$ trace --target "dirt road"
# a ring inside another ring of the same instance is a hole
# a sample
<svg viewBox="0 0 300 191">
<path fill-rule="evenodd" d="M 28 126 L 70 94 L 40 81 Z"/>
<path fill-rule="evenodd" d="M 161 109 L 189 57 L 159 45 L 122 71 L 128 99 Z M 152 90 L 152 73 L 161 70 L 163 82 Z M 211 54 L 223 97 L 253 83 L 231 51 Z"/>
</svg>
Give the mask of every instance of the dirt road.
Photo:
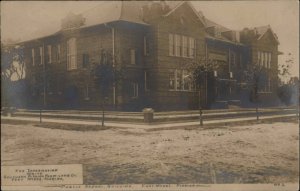
<svg viewBox="0 0 300 191">
<path fill-rule="evenodd" d="M 299 156 L 298 150 L 299 146 L 299 134 L 298 123 L 274 123 L 235 127 L 224 127 L 204 129 L 182 130 L 169 130 L 148 132 L 136 129 L 109 129 L 97 131 L 77 131 L 43 128 L 32 125 L 19 125 L 1 124 L 1 165 L 62 164 L 74 164 L 79 163 L 84 165 L 84 184 L 154 183 L 263 183 L 286 182 L 298 182 Z"/>
</svg>

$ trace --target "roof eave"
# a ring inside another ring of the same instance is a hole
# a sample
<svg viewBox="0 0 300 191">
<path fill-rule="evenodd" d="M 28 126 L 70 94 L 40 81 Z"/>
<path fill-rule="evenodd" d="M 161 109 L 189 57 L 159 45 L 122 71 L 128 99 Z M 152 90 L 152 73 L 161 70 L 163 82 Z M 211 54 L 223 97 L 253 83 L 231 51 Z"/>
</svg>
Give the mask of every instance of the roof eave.
<svg viewBox="0 0 300 191">
<path fill-rule="evenodd" d="M 242 46 L 246 46 L 246 45 L 239 42 L 237 42 L 226 40 L 219 39 L 211 36 L 205 36 L 205 38 L 206 38 L 218 41 L 222 41 L 223 42 L 232 44 Z"/>
</svg>

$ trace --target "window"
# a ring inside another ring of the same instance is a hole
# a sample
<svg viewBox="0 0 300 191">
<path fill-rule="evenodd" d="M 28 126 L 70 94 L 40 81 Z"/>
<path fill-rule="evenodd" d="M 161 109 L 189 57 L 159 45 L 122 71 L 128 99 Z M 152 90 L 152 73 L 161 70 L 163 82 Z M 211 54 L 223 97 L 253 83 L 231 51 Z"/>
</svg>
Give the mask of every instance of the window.
<svg viewBox="0 0 300 191">
<path fill-rule="evenodd" d="M 132 96 L 133 98 L 137 98 L 138 96 L 138 83 L 132 83 L 133 90 L 132 88 L 133 92 L 132 90 Z"/>
<path fill-rule="evenodd" d="M 60 59 L 61 49 L 60 45 L 57 45 L 56 59 L 58 63 L 59 61 L 60 63 Z"/>
<path fill-rule="evenodd" d="M 258 63 L 261 67 L 270 68 L 271 68 L 271 54 L 270 52 L 266 52 L 258 51 Z"/>
<path fill-rule="evenodd" d="M 190 37 L 185 36 L 176 34 L 169 34 L 169 55 L 172 56 L 177 56 L 188 57 L 192 58 L 195 57 L 195 39 Z"/>
<path fill-rule="evenodd" d="M 76 56 L 77 52 L 76 45 L 76 39 L 74 38 L 72 38 L 67 41 L 67 68 L 68 70 L 77 69 L 77 63 Z"/>
<path fill-rule="evenodd" d="M 235 52 L 231 52 L 230 50 L 230 62 L 232 63 L 229 63 L 233 66 L 235 66 L 236 60 L 236 56 Z"/>
<path fill-rule="evenodd" d="M 175 44 L 174 35 L 173 34 L 169 34 L 169 54 L 170 56 L 174 56 L 175 54 Z"/>
<path fill-rule="evenodd" d="M 175 71 L 177 70 L 171 70 L 169 73 L 169 89 L 172 90 L 176 90 L 175 85 Z"/>
<path fill-rule="evenodd" d="M 144 54 L 145 56 L 149 55 L 149 44 L 148 37 L 146 36 L 144 36 Z"/>
<path fill-rule="evenodd" d="M 191 57 L 191 58 L 195 57 L 195 39 L 190 37 L 189 40 L 189 57 Z"/>
<path fill-rule="evenodd" d="M 268 65 L 268 54 L 269 53 L 265 52 L 265 66 L 267 69 Z"/>
<path fill-rule="evenodd" d="M 176 81 L 176 90 L 181 90 L 182 88 L 182 70 L 176 70 L 176 76 L 175 74 L 176 79 L 175 83 Z"/>
<path fill-rule="evenodd" d="M 39 54 L 40 52 L 39 57 L 40 65 L 44 64 L 44 58 L 43 51 L 43 47 L 40 47 L 39 50 Z"/>
<path fill-rule="evenodd" d="M 191 83 L 192 85 L 190 75 L 187 70 L 183 70 L 182 72 L 182 76 L 183 90 L 191 90 L 192 88 Z"/>
<path fill-rule="evenodd" d="M 186 36 L 182 36 L 183 50 L 183 57 L 187 57 L 188 55 L 188 38 Z"/>
<path fill-rule="evenodd" d="M 217 71 L 215 69 L 214 71 L 214 77 L 217 77 L 218 75 Z"/>
<path fill-rule="evenodd" d="M 32 64 L 34 67 L 35 63 L 35 52 L 34 47 L 31 52 L 32 54 Z"/>
<path fill-rule="evenodd" d="M 85 53 L 85 54 L 82 55 L 82 67 L 84 68 L 88 68 L 89 64 L 89 55 Z"/>
<path fill-rule="evenodd" d="M 149 91 L 148 86 L 148 72 L 146 71 L 144 71 L 144 89 L 145 91 Z"/>
<path fill-rule="evenodd" d="M 264 66 L 264 55 L 262 51 L 261 53 L 261 59 L 260 66 Z"/>
<path fill-rule="evenodd" d="M 181 36 L 180 35 L 176 35 L 175 33 L 175 52 L 176 56 L 181 56 Z"/>
<path fill-rule="evenodd" d="M 51 57 L 51 45 L 47 45 L 47 62 L 50 63 L 52 62 Z"/>
<path fill-rule="evenodd" d="M 137 64 L 136 63 L 136 51 L 133 49 L 131 49 L 130 52 L 130 63 L 133 65 Z"/>
<path fill-rule="evenodd" d="M 87 83 L 84 89 L 84 100 L 89 100 L 90 99 L 89 96 L 89 87 Z"/>
<path fill-rule="evenodd" d="M 267 68 L 271 68 L 271 56 L 272 58 L 271 53 L 267 54 L 269 55 L 269 60 L 268 58 L 269 63 L 269 67 Z"/>
<path fill-rule="evenodd" d="M 170 70 L 169 75 L 169 89 L 171 90 L 184 91 L 191 90 L 193 89 L 193 85 L 190 76 L 191 74 L 186 70 L 182 70 L 176 69 L 174 70 Z"/>
</svg>

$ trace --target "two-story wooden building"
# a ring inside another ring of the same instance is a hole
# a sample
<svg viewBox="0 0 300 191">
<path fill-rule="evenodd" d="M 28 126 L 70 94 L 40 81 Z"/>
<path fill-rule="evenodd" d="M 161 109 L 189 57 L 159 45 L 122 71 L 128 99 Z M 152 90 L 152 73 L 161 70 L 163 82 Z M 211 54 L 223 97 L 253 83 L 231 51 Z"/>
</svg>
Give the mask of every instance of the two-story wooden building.
<svg viewBox="0 0 300 191">
<path fill-rule="evenodd" d="M 278 39 L 270 27 L 262 27 L 240 31 L 232 31 L 207 19 L 188 2 L 164 2 L 113 1 L 109 3 L 104 3 L 82 14 L 76 15 L 71 13 L 62 20 L 61 30 L 48 36 L 23 42 L 26 62 L 26 79 L 30 88 L 31 96 L 29 107 L 39 107 L 43 105 L 49 108 L 99 108 L 102 102 L 99 90 L 95 86 L 91 69 L 94 64 L 99 64 L 105 52 L 113 58 L 112 64 L 116 67 L 122 68 L 124 75 L 122 82 L 111 88 L 106 100 L 107 105 L 112 108 L 126 110 L 140 110 L 146 107 L 151 107 L 157 110 L 190 109 L 196 109 L 199 103 L 198 94 L 190 79 L 190 64 L 197 62 L 203 64 L 211 62 L 218 66 L 211 76 L 207 78 L 207 83 L 201 90 L 201 105 L 208 106 L 217 101 L 240 100 L 241 95 L 237 90 L 242 83 L 241 78 L 242 73 L 249 64 L 259 64 L 271 70 L 277 70 Z M 276 86 L 277 75 L 268 76 L 260 89 L 262 93 L 271 93 Z"/>
</svg>

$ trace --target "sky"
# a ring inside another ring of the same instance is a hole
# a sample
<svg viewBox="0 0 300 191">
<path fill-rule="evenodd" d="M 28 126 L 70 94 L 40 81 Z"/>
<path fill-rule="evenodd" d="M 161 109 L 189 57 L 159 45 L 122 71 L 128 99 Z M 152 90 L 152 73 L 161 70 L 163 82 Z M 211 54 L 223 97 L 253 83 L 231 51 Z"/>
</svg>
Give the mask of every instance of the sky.
<svg viewBox="0 0 300 191">
<path fill-rule="evenodd" d="M 287 59 L 293 58 L 294 62 L 291 66 L 291 76 L 299 76 L 299 5 L 297 0 L 281 0 L 279 1 L 191 1 L 197 11 L 202 11 L 205 17 L 228 28 L 235 30 L 240 30 L 246 27 L 253 27 L 270 25 L 272 29 L 277 35 L 280 41 L 279 50 L 285 54 L 279 56 L 279 64 L 285 63 Z M 61 19 L 66 16 L 69 12 L 80 13 L 107 2 L 101 1 L 1 1 L 1 40 L 6 41 L 10 39 L 16 41 L 21 41 L 28 40 L 42 36 L 48 35 L 58 31 L 60 29 Z"/>
</svg>

